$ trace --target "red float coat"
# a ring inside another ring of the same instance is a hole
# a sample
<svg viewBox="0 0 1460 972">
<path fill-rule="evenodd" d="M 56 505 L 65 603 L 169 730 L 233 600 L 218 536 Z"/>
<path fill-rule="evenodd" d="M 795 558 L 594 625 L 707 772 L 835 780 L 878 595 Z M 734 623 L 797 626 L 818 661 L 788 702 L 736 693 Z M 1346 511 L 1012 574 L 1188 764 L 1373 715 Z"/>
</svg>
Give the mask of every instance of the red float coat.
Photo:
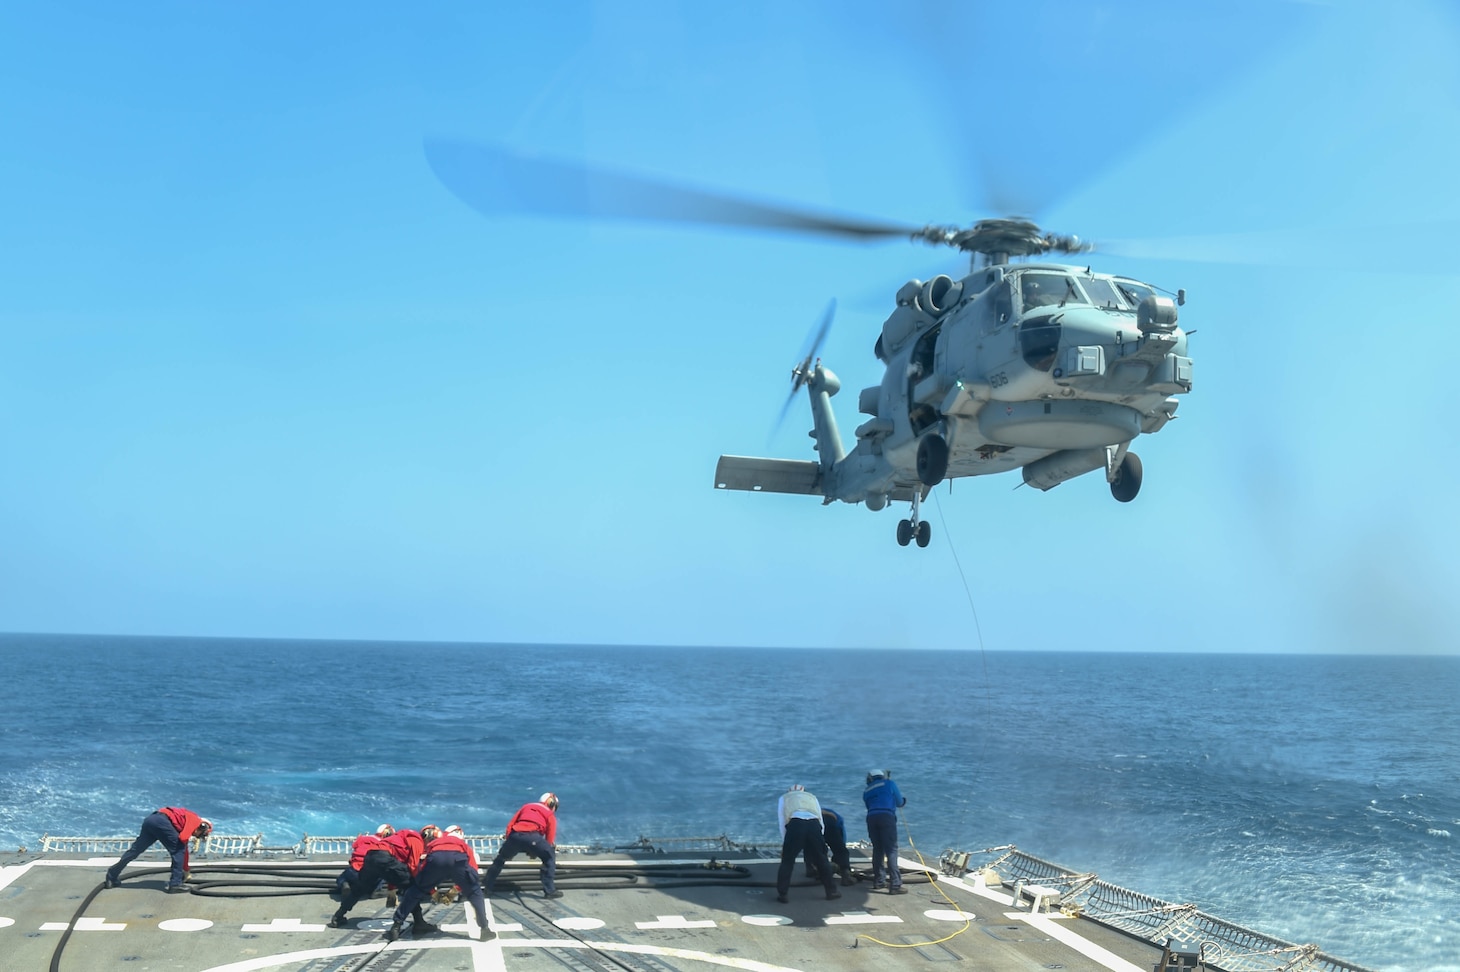
<svg viewBox="0 0 1460 972">
<path fill-rule="evenodd" d="M 506 829 L 506 833 L 519 832 L 541 832 L 550 844 L 555 844 L 557 822 L 554 812 L 544 804 L 535 802 L 524 805 L 512 818 Z"/>
<path fill-rule="evenodd" d="M 469 866 L 475 870 L 479 870 L 479 865 L 470 845 L 460 838 L 454 835 L 448 835 L 444 834 L 431 842 L 427 847 L 427 853 L 439 851 L 452 851 L 467 854 Z"/>
<path fill-rule="evenodd" d="M 365 855 L 371 851 L 378 850 L 389 850 L 382 838 L 372 834 L 361 834 L 355 839 L 352 849 L 349 867 L 357 871 L 361 869 Z"/>
<path fill-rule="evenodd" d="M 177 807 L 165 807 L 158 810 L 174 825 L 183 846 L 183 868 L 185 872 L 189 870 L 189 840 L 201 822 L 201 817 L 188 809 Z"/>
<path fill-rule="evenodd" d="M 413 876 L 419 872 L 422 859 L 426 851 L 424 841 L 419 832 L 407 829 L 403 829 L 382 840 L 382 847 L 407 866 Z"/>
</svg>

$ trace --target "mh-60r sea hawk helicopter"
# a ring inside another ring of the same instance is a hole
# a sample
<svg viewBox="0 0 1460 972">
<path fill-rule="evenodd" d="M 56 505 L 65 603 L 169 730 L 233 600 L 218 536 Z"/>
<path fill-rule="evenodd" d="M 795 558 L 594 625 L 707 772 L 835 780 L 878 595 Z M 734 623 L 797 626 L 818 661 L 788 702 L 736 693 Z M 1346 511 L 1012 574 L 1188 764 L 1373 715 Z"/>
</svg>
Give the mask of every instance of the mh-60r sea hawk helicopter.
<svg viewBox="0 0 1460 972">
<path fill-rule="evenodd" d="M 497 146 L 431 138 L 425 145 L 428 160 L 442 182 L 464 201 L 488 215 L 509 212 L 751 226 L 865 239 L 901 237 L 956 248 L 971 255 L 972 270 L 958 281 L 944 275 L 903 285 L 873 349 L 886 368 L 881 384 L 861 390 L 858 408 L 870 418 L 856 429 L 856 446 L 847 453 L 830 403 L 841 383 L 815 356 L 832 320 L 829 308 L 810 351 L 793 371 L 792 399 L 803 386 L 811 399 L 816 461 L 721 455 L 714 480 L 717 488 L 814 495 L 882 510 L 890 502 L 911 502 L 911 515 L 897 524 L 898 543 L 928 545 L 931 525 L 920 517 L 920 503 L 943 480 L 1022 469 L 1024 482 L 1042 490 L 1101 468 L 1117 501 L 1128 502 L 1140 491 L 1143 466 L 1128 446 L 1138 435 L 1157 432 L 1176 415 L 1179 396 L 1192 388 L 1192 362 L 1176 315 L 1185 293 L 1172 300 L 1141 281 L 1073 266 L 1009 262 L 1010 258 L 1088 252 L 1093 248 L 1074 237 L 1047 234 L 1021 217 L 983 220 L 966 229 L 854 220 L 757 202 L 519 153 Z"/>
<path fill-rule="evenodd" d="M 897 526 L 898 544 L 928 545 L 932 528 L 920 515 L 920 503 L 942 480 L 1022 469 L 1024 482 L 1042 490 L 1101 468 L 1117 501 L 1134 500 L 1142 483 L 1142 464 L 1129 445 L 1140 434 L 1157 432 L 1176 415 L 1178 396 L 1191 390 L 1193 366 L 1176 311 L 1184 292 L 1174 301 L 1139 280 L 1064 265 L 1007 263 L 1011 256 L 1086 252 L 1093 248 L 1076 238 L 1044 234 L 1027 219 L 982 220 L 967 230 L 933 227 L 907 231 L 912 238 L 954 246 L 985 262 L 958 281 L 942 274 L 928 281 L 911 280 L 901 288 L 874 348 L 886 371 L 881 384 L 861 390 L 858 410 L 871 417 L 857 428 L 855 448 L 846 452 L 830 403 L 841 381 L 814 356 L 832 318 L 829 308 L 808 356 L 794 368 L 792 396 L 804 386 L 810 396 L 817 461 L 720 456 L 715 481 L 716 488 L 817 495 L 880 510 L 890 502 L 911 501 L 911 515 Z"/>
</svg>

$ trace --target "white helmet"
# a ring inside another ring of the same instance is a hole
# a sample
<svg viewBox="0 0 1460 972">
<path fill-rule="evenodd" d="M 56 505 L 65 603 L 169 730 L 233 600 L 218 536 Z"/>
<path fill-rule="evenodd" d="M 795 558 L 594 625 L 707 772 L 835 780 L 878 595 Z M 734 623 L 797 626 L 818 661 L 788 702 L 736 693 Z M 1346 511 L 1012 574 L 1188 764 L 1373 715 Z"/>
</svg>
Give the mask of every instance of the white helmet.
<svg viewBox="0 0 1460 972">
<path fill-rule="evenodd" d="M 556 810 L 559 805 L 559 801 L 555 793 L 549 791 L 541 795 L 538 802 L 547 806 L 551 809 Z"/>
</svg>

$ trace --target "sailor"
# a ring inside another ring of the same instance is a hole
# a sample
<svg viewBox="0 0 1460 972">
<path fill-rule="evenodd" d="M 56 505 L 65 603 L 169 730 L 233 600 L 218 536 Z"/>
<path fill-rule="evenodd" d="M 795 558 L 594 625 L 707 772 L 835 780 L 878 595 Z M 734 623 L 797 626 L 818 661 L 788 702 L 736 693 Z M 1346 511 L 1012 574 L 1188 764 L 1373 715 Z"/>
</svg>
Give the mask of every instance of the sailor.
<svg viewBox="0 0 1460 972">
<path fill-rule="evenodd" d="M 537 802 L 523 805 L 507 824 L 502 844 L 486 875 L 486 893 L 491 895 L 497 879 L 506 862 L 519 854 L 526 854 L 541 861 L 539 872 L 544 898 L 561 898 L 563 893 L 555 889 L 555 842 L 557 827 L 555 812 L 560 802 L 553 792 L 544 792 Z"/>
<path fill-rule="evenodd" d="M 164 807 L 146 817 L 142 823 L 140 833 L 132 845 L 106 873 L 104 887 L 109 889 L 120 886 L 122 870 L 155 843 L 161 842 L 171 856 L 172 864 L 170 878 L 165 890 L 169 893 L 184 893 L 188 890 L 182 885 L 189 870 L 189 839 L 205 840 L 212 832 L 212 823 L 189 810 L 179 807 Z"/>
<path fill-rule="evenodd" d="M 823 834 L 823 816 L 819 801 L 800 784 L 795 784 L 778 800 L 778 818 L 783 839 L 780 864 L 777 874 L 777 901 L 787 903 L 790 880 L 797 859 L 803 851 L 823 883 L 828 901 L 842 896 L 833 881 Z"/>
<path fill-rule="evenodd" d="M 829 857 L 841 879 L 842 886 L 849 886 L 855 883 L 850 863 L 849 850 L 847 846 L 844 819 L 836 810 L 822 806 L 823 835 Z M 814 871 L 812 857 L 808 850 L 805 860 L 808 877 L 820 878 Z"/>
<path fill-rule="evenodd" d="M 414 913 L 413 936 L 434 933 L 438 927 L 425 921 L 420 915 L 420 906 L 432 893 L 438 885 L 452 883 L 462 888 L 475 913 L 478 927 L 477 938 L 492 937 L 488 924 L 479 872 L 479 866 L 471 847 L 458 833 L 446 834 L 433 827 L 423 828 L 422 835 L 426 840 L 426 854 L 414 879 L 402 895 L 400 903 L 392 917 L 392 923 L 383 936 L 388 942 L 400 939 L 406 913 Z"/>
<path fill-rule="evenodd" d="M 897 810 L 905 805 L 906 801 L 888 770 L 875 769 L 868 772 L 863 797 L 867 812 L 867 829 L 872 848 L 873 872 L 873 889 L 887 888 L 889 894 L 905 894 L 898 863 L 897 832 Z"/>
<path fill-rule="evenodd" d="M 370 896 L 382 880 L 395 889 L 411 887 L 426 850 L 426 835 L 440 832 L 430 824 L 420 831 L 405 829 L 397 830 L 378 840 L 378 845 L 367 849 L 361 859 L 359 871 L 352 884 L 348 886 L 337 910 L 327 924 L 333 928 L 345 928 L 347 913 L 361 900 Z M 413 931 L 416 936 L 428 935 L 437 928 L 426 920 L 418 902 L 413 910 Z"/>
<path fill-rule="evenodd" d="M 383 839 L 394 833 L 394 828 L 389 824 L 381 824 L 373 834 L 359 834 L 353 843 L 350 862 L 338 877 L 336 890 L 342 901 L 358 877 L 364 857 L 371 850 L 382 849 Z"/>
</svg>

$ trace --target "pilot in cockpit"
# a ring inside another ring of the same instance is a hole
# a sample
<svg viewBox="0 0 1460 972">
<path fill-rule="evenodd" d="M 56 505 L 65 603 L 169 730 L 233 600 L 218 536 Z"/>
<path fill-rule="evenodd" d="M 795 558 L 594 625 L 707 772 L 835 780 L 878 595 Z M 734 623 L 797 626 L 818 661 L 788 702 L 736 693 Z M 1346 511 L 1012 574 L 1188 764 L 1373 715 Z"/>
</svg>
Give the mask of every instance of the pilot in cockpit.
<svg viewBox="0 0 1460 972">
<path fill-rule="evenodd" d="M 1054 277 L 1031 274 L 1027 274 L 1021 277 L 1021 293 L 1022 303 L 1025 310 L 1036 307 L 1054 304 L 1058 303 L 1061 297 L 1053 292 Z"/>
</svg>

